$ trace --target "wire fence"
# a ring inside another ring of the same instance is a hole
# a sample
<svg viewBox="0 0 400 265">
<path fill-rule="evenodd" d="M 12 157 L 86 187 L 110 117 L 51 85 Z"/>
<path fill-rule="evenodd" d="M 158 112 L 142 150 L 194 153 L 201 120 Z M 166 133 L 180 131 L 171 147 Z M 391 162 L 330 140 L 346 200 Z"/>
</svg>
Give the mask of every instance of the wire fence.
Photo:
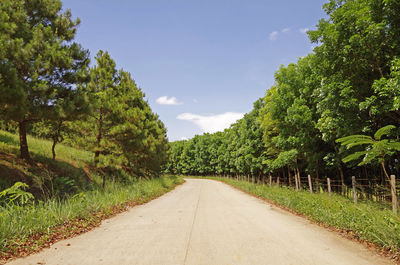
<svg viewBox="0 0 400 265">
<path fill-rule="evenodd" d="M 267 184 L 292 187 L 298 190 L 308 190 L 312 193 L 328 193 L 331 195 L 332 193 L 339 194 L 353 200 L 356 204 L 358 200 L 365 200 L 377 202 L 382 202 L 389 205 L 391 204 L 393 212 L 398 213 L 398 200 L 400 193 L 400 180 L 395 177 L 394 175 L 390 176 L 390 179 L 373 177 L 369 178 L 363 177 L 358 177 L 352 176 L 352 183 L 345 182 L 338 178 L 331 179 L 327 177 L 322 178 L 312 177 L 310 175 L 306 176 L 288 175 L 284 177 L 280 176 L 269 176 L 261 178 L 253 178 L 249 176 L 241 178 L 249 181 Z"/>
</svg>

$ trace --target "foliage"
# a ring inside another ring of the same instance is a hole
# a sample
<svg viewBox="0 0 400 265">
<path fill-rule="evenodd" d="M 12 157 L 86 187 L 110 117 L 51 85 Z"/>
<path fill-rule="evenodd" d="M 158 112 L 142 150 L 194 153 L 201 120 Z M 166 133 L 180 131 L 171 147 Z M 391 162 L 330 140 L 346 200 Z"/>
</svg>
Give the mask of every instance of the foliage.
<svg viewBox="0 0 400 265">
<path fill-rule="evenodd" d="M 364 150 L 355 152 L 343 158 L 343 162 L 346 163 L 363 157 L 362 161 L 358 165 L 360 166 L 371 163 L 374 161 L 378 161 L 379 164 L 381 164 L 386 177 L 389 179 L 385 165 L 385 157 L 393 155 L 396 151 L 400 151 L 400 142 L 392 140 L 386 139 L 380 139 L 385 135 L 389 135 L 390 131 L 396 128 L 396 127 L 392 125 L 388 125 L 381 128 L 375 133 L 373 137 L 365 135 L 353 135 L 337 139 L 336 141 L 344 146 L 348 149 L 358 146 L 366 145 Z"/>
<path fill-rule="evenodd" d="M 16 182 L 13 186 L 4 190 L 0 192 L 0 202 L 4 202 L 7 205 L 17 204 L 22 206 L 27 204 L 33 201 L 34 197 L 31 193 L 30 193 L 26 191 L 25 190 L 30 187 L 25 183 L 20 182 Z"/>
<path fill-rule="evenodd" d="M 264 102 L 261 99 L 254 103 L 254 109 L 240 120 L 224 132 L 219 132 L 212 134 L 207 133 L 201 136 L 197 136 L 187 141 L 178 141 L 170 144 L 171 153 L 169 162 L 166 166 L 166 171 L 178 174 L 198 174 L 202 175 L 213 174 L 219 174 L 223 175 L 230 174 L 249 174 L 259 176 L 266 172 L 266 167 L 263 163 L 265 157 L 263 141 L 263 132 L 261 128 L 261 123 L 258 119 Z"/>
<path fill-rule="evenodd" d="M 128 170 L 133 174 L 144 176 L 154 176 L 159 173 L 167 158 L 168 147 L 165 127 L 156 114 L 152 112 L 150 107 L 144 99 L 145 95 L 136 85 L 130 74 L 123 70 L 116 71 L 115 62 L 107 52 L 99 51 L 96 57 L 97 65 L 90 69 L 90 81 L 86 84 L 84 89 L 91 99 L 93 109 L 89 114 L 75 120 L 69 124 L 70 130 L 80 132 L 80 135 L 73 134 L 73 142 L 93 152 L 94 156 L 94 164 L 101 169 L 110 168 L 116 168 Z"/>
</svg>

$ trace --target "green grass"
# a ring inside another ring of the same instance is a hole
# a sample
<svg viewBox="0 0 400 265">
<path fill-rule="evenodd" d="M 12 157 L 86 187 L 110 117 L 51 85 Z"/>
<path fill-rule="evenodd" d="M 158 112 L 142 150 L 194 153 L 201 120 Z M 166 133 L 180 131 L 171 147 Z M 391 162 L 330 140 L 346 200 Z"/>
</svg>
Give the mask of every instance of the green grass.
<svg viewBox="0 0 400 265">
<path fill-rule="evenodd" d="M 57 158 L 67 161 L 81 161 L 87 163 L 92 162 L 93 158 L 93 153 L 84 150 L 80 150 L 61 144 L 57 144 L 55 149 Z M 35 159 L 39 158 L 46 158 L 51 159 L 52 156 L 51 151 L 52 142 L 48 140 L 44 139 L 38 138 L 28 135 L 27 138 L 30 153 Z M 19 135 L 0 130 L 0 151 L 6 153 L 10 153 L 19 154 Z"/>
<path fill-rule="evenodd" d="M 396 251 L 400 251 L 400 218 L 388 209 L 383 209 L 375 203 L 363 202 L 355 204 L 350 200 L 339 195 L 333 194 L 331 200 L 327 193 L 319 194 L 311 194 L 307 191 L 300 191 L 298 192 L 291 188 L 263 185 L 225 178 L 211 177 L 209 178 L 219 180 L 251 194 L 267 199 L 286 208 L 293 210 L 298 213 L 303 214 L 318 223 L 323 223 L 330 226 L 344 230 L 350 230 L 356 233 L 362 239 L 383 247 L 389 248 Z"/>
<path fill-rule="evenodd" d="M 117 183 L 109 184 L 105 189 L 97 188 L 93 190 L 80 193 L 67 199 L 61 200 L 51 199 L 47 201 L 23 207 L 13 206 L 0 207 L 0 251 L 6 251 L 5 247 L 16 239 L 20 240 L 36 233 L 47 233 L 54 227 L 68 221 L 80 218 L 89 218 L 97 212 L 104 211 L 110 211 L 113 206 L 117 206 L 127 202 L 136 201 L 144 202 L 161 195 L 170 190 L 177 185 L 183 182 L 183 178 L 172 176 L 147 180 L 139 180 L 130 184 Z"/>
</svg>

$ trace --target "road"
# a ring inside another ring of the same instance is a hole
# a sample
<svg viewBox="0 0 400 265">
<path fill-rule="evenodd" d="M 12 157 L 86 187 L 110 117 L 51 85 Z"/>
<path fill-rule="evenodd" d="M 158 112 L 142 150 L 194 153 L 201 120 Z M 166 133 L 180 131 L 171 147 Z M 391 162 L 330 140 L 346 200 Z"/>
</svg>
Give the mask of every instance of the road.
<svg viewBox="0 0 400 265">
<path fill-rule="evenodd" d="M 293 215 L 217 181 L 194 179 L 187 179 L 186 183 L 167 194 L 146 204 L 132 208 L 126 212 L 104 221 L 100 227 L 74 238 L 58 242 L 51 247 L 37 254 L 8 263 L 13 265 L 22 264 L 69 264 L 73 265 L 96 264 L 143 264 L 176 265 L 213 264 L 217 265 L 230 264 L 308 264 L 358 264 L 393 264 L 360 245 L 314 224 L 303 218 Z"/>
</svg>

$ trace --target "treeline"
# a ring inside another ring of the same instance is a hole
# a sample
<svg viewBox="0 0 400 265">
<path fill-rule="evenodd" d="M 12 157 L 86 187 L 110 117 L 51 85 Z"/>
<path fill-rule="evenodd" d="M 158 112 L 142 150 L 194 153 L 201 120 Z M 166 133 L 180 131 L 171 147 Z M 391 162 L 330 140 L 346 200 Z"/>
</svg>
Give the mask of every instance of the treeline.
<svg viewBox="0 0 400 265">
<path fill-rule="evenodd" d="M 384 182 L 384 170 L 399 177 L 398 144 L 393 144 L 399 139 L 400 130 L 391 126 L 377 134 L 375 132 L 388 125 L 400 125 L 400 2 L 396 0 L 348 0 L 336 1 L 332 0 L 323 6 L 327 14 L 327 19 L 321 19 L 314 30 L 308 31 L 308 36 L 315 47 L 312 53 L 287 66 L 281 66 L 275 74 L 275 83 L 266 93 L 265 97 L 255 102 L 253 110 L 225 131 L 197 136 L 187 141 L 179 141 L 171 143 L 172 154 L 167 170 L 175 173 L 199 175 L 217 174 L 221 175 L 261 177 L 270 174 L 287 178 L 307 174 L 317 178 L 327 176 L 339 179 L 343 186 L 351 183 L 351 176 L 381 177 Z M 359 137 L 353 137 L 343 146 L 336 140 L 350 135 L 363 135 Z"/>
<path fill-rule="evenodd" d="M 53 140 L 53 160 L 56 156 L 55 145 L 61 141 L 78 148 L 92 151 L 96 167 L 100 169 L 119 168 L 141 176 L 152 176 L 158 174 L 168 155 L 168 144 L 165 127 L 158 117 L 151 109 L 144 98 L 144 94 L 127 71 L 116 69 L 116 64 L 107 51 L 99 51 L 95 57 L 96 63 L 93 67 L 89 67 L 89 51 L 74 41 L 79 19 L 73 20 L 70 10 L 63 11 L 61 0 L 1 0 L 0 5 L 0 129 L 18 132 L 20 141 L 20 157 L 28 161 L 32 161 L 27 140 L 27 133 Z"/>
</svg>

